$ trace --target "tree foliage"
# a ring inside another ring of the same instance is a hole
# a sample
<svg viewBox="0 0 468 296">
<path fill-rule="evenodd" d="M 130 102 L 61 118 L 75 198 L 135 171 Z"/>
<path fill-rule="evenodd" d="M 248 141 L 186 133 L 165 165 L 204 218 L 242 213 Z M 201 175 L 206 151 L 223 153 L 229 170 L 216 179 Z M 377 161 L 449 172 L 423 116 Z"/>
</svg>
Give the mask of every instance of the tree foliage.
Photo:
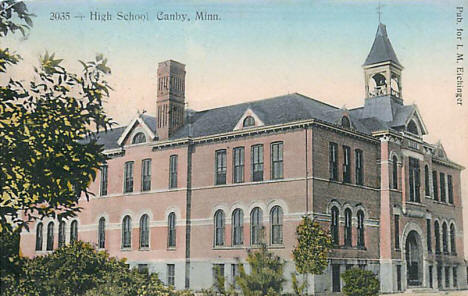
<svg viewBox="0 0 468 296">
<path fill-rule="evenodd" d="M 268 295 L 272 296 L 281 294 L 285 280 L 283 274 L 284 262 L 280 257 L 267 250 L 266 244 L 262 243 L 259 249 L 249 251 L 247 259 L 250 268 L 250 272 L 248 275 L 246 272 L 243 265 L 240 265 L 240 274 L 237 279 L 237 283 L 241 289 L 244 296 L 259 296 Z"/>
<path fill-rule="evenodd" d="M 376 276 L 373 272 L 354 267 L 348 270 L 341 275 L 345 283 L 343 289 L 343 293 L 348 296 L 375 296 L 379 295 L 380 283 Z"/>
<path fill-rule="evenodd" d="M 108 98 L 110 87 L 104 77 L 111 72 L 103 55 L 98 55 L 94 61 L 80 62 L 84 70 L 78 74 L 68 71 L 62 64 L 62 60 L 57 58 L 52 54 L 45 53 L 40 59 L 40 65 L 32 69 L 34 77 L 30 82 L 15 80 L 10 77 L 4 85 L 0 86 L 0 231 L 11 231 L 18 226 L 27 226 L 28 222 L 45 217 L 65 219 L 79 211 L 78 202 L 81 193 L 89 199 L 88 185 L 95 178 L 97 170 L 106 160 L 102 146 L 97 143 L 94 130 L 105 130 L 110 127 L 111 120 L 103 111 L 103 102 Z M 0 5 L 0 38 L 20 30 L 23 33 L 33 25 L 25 3 L 14 0 L 3 0 Z M 7 70 L 21 61 L 21 57 L 8 49 L 0 49 L 0 75 L 9 77 Z"/>
<path fill-rule="evenodd" d="M 317 222 L 312 220 L 309 216 L 304 216 L 301 222 L 296 229 L 297 245 L 293 251 L 293 257 L 297 271 L 301 274 L 322 274 L 328 264 L 328 255 L 333 246 L 332 240 L 328 231 L 323 230 Z"/>
<path fill-rule="evenodd" d="M 2 284 L 6 283 L 1 292 L 6 296 L 13 295 L 59 295 L 66 296 L 85 295 L 89 296 L 98 295 L 118 295 L 125 296 L 144 295 L 148 296 L 165 295 L 193 295 L 188 291 L 177 292 L 172 288 L 166 286 L 158 279 L 157 274 L 139 273 L 135 270 L 130 270 L 124 260 L 120 260 L 109 256 L 106 251 L 97 251 L 88 243 L 78 241 L 54 251 L 53 253 L 25 260 L 22 269 L 20 276 L 6 275 L 2 277 Z"/>
</svg>

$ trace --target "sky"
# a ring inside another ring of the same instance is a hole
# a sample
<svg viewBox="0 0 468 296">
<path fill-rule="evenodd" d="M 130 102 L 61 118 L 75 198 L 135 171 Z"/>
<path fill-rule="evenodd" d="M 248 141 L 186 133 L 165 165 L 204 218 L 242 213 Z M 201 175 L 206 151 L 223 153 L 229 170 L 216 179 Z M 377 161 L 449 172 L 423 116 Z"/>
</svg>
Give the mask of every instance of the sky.
<svg viewBox="0 0 468 296">
<path fill-rule="evenodd" d="M 26 78 L 32 74 L 32 66 L 38 64 L 39 56 L 48 51 L 63 59 L 67 67 L 80 71 L 78 60 L 90 60 L 99 52 L 108 58 L 112 73 L 109 80 L 114 90 L 106 106 L 107 111 L 120 125 L 125 125 L 140 111 L 145 110 L 150 114 L 156 113 L 156 72 L 158 62 L 172 59 L 186 64 L 186 96 L 189 108 L 199 110 L 298 92 L 339 107 L 351 108 L 361 106 L 364 101 L 364 78 L 362 66 L 372 44 L 378 24 L 377 1 L 359 0 L 269 1 L 265 0 L 159 1 L 144 0 L 128 1 L 96 0 L 73 0 L 67 1 L 36 0 L 27 2 L 30 11 L 36 14 L 34 25 L 27 38 L 16 36 L 7 40 L 9 46 L 23 56 L 24 63 L 10 72 L 13 77 Z M 381 20 L 387 27 L 387 32 L 400 62 L 404 67 L 402 78 L 403 97 L 405 104 L 416 104 L 430 133 L 424 139 L 432 144 L 441 141 L 450 159 L 468 168 L 468 89 L 464 88 L 465 103 L 461 106 L 456 104 L 456 28 L 462 26 L 456 23 L 456 7 L 463 5 L 463 0 L 418 0 L 382 0 Z M 149 21 L 122 21 L 116 19 L 118 12 L 148 15 Z M 157 21 L 157 15 L 162 14 L 187 14 L 191 21 Z M 218 14 L 219 21 L 195 21 L 196 11 Z M 468 173 L 464 172 L 462 176 L 465 217 L 468 212 Z M 114 19 L 107 21 L 90 21 L 90 12 L 109 13 Z M 53 15 L 70 12 L 70 20 L 50 20 Z M 465 237 L 465 254 L 468 254 L 468 233 Z M 465 229 L 468 229 L 468 219 L 465 219 Z M 83 21 L 75 16 L 84 16 Z"/>
</svg>

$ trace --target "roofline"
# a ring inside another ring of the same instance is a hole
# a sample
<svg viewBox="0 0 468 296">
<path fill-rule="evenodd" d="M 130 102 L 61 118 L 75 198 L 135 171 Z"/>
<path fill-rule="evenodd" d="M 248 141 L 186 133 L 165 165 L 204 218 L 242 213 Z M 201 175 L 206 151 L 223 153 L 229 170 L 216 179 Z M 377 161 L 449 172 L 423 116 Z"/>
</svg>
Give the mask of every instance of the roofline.
<svg viewBox="0 0 468 296">
<path fill-rule="evenodd" d="M 155 142 L 153 145 L 153 150 L 176 145 L 191 143 L 197 143 L 217 140 L 218 138 L 222 139 L 231 138 L 257 133 L 261 133 L 292 128 L 298 128 L 306 126 L 316 126 L 328 128 L 344 133 L 359 137 L 371 142 L 379 143 L 379 140 L 370 135 L 349 129 L 344 129 L 337 125 L 315 119 L 307 119 L 283 124 L 271 125 L 233 131 L 198 137 L 186 137 L 178 139 Z"/>
<path fill-rule="evenodd" d="M 378 67 L 386 65 L 390 65 L 395 66 L 398 70 L 402 71 L 404 68 L 403 66 L 390 60 L 387 61 L 386 61 L 370 64 L 365 64 L 365 63 L 360 66 L 364 69 L 368 69 L 376 67 Z"/>
<path fill-rule="evenodd" d="M 238 106 L 246 104 L 255 103 L 268 100 L 275 99 L 286 96 L 295 94 L 296 95 L 303 97 L 303 98 L 311 100 L 323 105 L 331 107 L 337 109 L 341 109 L 337 107 L 323 102 L 318 100 L 299 93 L 298 92 L 295 92 L 282 95 L 281 95 L 250 101 L 248 101 L 241 103 L 230 105 L 221 106 L 213 108 L 196 111 L 197 110 L 192 110 L 198 113 L 205 112 L 229 107 Z"/>
</svg>

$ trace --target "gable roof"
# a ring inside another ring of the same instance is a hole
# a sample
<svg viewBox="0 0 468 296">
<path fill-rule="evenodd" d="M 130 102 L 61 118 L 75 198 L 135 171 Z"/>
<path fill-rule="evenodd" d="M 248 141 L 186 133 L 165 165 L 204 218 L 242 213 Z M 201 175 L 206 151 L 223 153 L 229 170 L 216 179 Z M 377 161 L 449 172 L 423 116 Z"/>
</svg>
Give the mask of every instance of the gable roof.
<svg viewBox="0 0 468 296">
<path fill-rule="evenodd" d="M 341 116 L 346 112 L 352 124 L 352 129 L 362 133 L 370 135 L 375 131 L 391 129 L 399 129 L 405 126 L 411 116 L 414 116 L 416 107 L 412 105 L 404 106 L 389 96 L 366 99 L 366 104 L 362 107 L 348 110 L 344 110 L 298 93 L 294 93 L 276 97 L 200 111 L 186 110 L 185 124 L 171 135 L 169 140 L 173 140 L 188 137 L 201 137 L 232 132 L 241 119 L 249 109 L 263 122 L 264 126 L 268 126 L 289 123 L 303 120 L 314 119 L 329 123 L 341 127 Z M 104 145 L 105 150 L 121 147 L 123 140 L 130 133 L 137 122 L 141 124 L 156 137 L 150 140 L 157 140 L 156 118 L 146 114 L 140 114 L 127 126 L 115 128 L 98 134 L 98 142 Z"/>
<path fill-rule="evenodd" d="M 139 124 L 146 132 L 151 140 L 155 139 L 156 137 L 156 121 L 154 117 L 149 116 L 142 114 L 138 114 L 124 130 L 120 136 L 117 141 L 118 146 L 124 145 L 123 144 L 125 140 L 133 130 L 136 125 Z"/>
<path fill-rule="evenodd" d="M 335 107 L 297 93 L 295 93 L 267 99 L 217 108 L 196 112 L 190 119 L 192 123 L 192 137 L 198 137 L 205 136 L 232 131 L 245 112 L 249 108 L 258 116 L 265 126 L 285 123 L 314 118 L 326 121 L 327 117 L 325 112 L 338 109 Z M 188 136 L 188 125 L 186 124 L 170 137 L 172 139 L 180 138 Z"/>
<path fill-rule="evenodd" d="M 383 62 L 392 62 L 401 67 L 401 65 L 398 60 L 387 34 L 386 27 L 384 24 L 380 23 L 379 24 L 373 44 L 369 53 L 363 65 L 366 66 Z"/>
</svg>

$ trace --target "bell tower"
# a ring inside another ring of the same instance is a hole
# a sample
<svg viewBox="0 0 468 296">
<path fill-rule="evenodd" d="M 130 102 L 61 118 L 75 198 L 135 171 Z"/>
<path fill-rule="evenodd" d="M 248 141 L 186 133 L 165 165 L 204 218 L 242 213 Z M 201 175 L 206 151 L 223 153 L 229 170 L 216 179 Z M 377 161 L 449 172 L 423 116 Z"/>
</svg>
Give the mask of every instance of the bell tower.
<svg viewBox="0 0 468 296">
<path fill-rule="evenodd" d="M 366 99 L 383 96 L 391 96 L 397 103 L 402 103 L 401 73 L 403 69 L 397 58 L 387 34 L 386 27 L 383 23 L 379 23 L 376 35 L 371 49 L 363 65 L 365 82 L 365 89 Z"/>
<path fill-rule="evenodd" d="M 159 63 L 157 73 L 158 78 L 157 97 L 157 135 L 159 140 L 163 140 L 167 139 L 179 128 L 184 125 L 185 99 L 185 65 L 172 60 L 170 60 Z"/>
</svg>

